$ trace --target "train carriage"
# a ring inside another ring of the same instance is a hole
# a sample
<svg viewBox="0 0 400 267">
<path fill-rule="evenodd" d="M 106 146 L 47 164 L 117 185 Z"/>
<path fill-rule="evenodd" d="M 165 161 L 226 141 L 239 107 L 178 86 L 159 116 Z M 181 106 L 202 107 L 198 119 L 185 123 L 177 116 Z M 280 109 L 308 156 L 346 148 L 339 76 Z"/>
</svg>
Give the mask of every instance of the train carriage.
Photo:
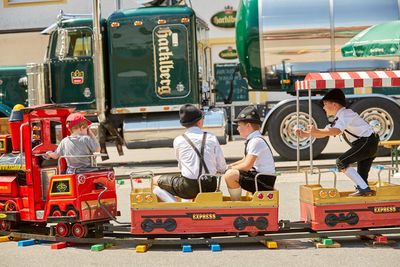
<svg viewBox="0 0 400 267">
<path fill-rule="evenodd" d="M 373 192 L 373 195 L 361 197 L 349 196 L 350 192 L 339 192 L 335 187 L 329 188 L 322 187 L 319 183 L 311 185 L 308 184 L 300 186 L 300 212 L 301 220 L 309 223 L 312 230 L 328 230 L 381 227 L 400 226 L 400 185 L 394 184 L 389 182 L 382 182 L 380 178 L 378 182 L 369 182 L 369 185 Z M 338 88 L 359 87 L 385 87 L 396 86 L 400 84 L 400 71 L 371 71 L 367 72 L 344 72 L 322 73 L 309 73 L 304 80 L 296 83 L 296 90 L 318 90 Z M 309 112 L 312 112 L 310 107 Z"/>
<path fill-rule="evenodd" d="M 197 234 L 218 234 L 225 233 L 234 234 L 244 232 L 253 234 L 267 232 L 274 232 L 279 230 L 278 220 L 279 196 L 278 191 L 257 191 L 252 195 L 242 196 L 241 201 L 231 201 L 229 197 L 223 195 L 221 191 L 211 192 L 200 192 L 193 201 L 183 201 L 167 203 L 158 201 L 156 195 L 152 193 L 151 182 L 146 186 L 141 185 L 141 188 L 134 188 L 138 181 L 144 181 L 143 177 L 132 177 L 133 185 L 131 196 L 131 233 L 135 235 L 174 235 Z"/>
</svg>

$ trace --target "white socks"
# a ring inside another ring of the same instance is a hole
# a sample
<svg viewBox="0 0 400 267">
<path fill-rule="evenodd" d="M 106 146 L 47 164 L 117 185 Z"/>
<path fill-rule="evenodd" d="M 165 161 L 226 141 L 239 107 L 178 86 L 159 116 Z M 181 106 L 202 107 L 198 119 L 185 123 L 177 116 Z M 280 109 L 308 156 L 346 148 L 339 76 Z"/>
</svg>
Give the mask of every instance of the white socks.
<svg viewBox="0 0 400 267">
<path fill-rule="evenodd" d="M 363 179 L 356 170 L 352 167 L 348 167 L 345 171 L 344 173 L 357 185 L 362 189 L 364 189 L 368 187 L 368 186 Z"/>
<path fill-rule="evenodd" d="M 241 197 L 241 192 L 242 190 L 240 186 L 239 188 L 231 189 L 233 188 L 228 188 L 229 193 L 232 201 L 240 201 Z"/>
<path fill-rule="evenodd" d="M 171 194 L 165 190 L 160 188 L 161 187 L 156 186 L 153 190 L 153 193 L 157 195 L 163 202 L 177 202 L 176 198 Z"/>
</svg>

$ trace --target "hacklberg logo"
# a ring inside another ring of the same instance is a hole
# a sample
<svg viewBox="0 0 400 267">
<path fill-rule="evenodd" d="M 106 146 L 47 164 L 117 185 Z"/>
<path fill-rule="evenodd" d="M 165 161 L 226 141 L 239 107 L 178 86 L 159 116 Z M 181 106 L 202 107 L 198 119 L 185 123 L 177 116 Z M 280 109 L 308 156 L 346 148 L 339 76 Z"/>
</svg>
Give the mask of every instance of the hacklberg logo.
<svg viewBox="0 0 400 267">
<path fill-rule="evenodd" d="M 235 27 L 236 15 L 236 11 L 232 9 L 234 8 L 231 6 L 227 5 L 226 7 L 225 5 L 224 11 L 219 12 L 212 16 L 211 21 L 212 24 L 217 27 L 228 28 L 233 28 Z"/>
</svg>

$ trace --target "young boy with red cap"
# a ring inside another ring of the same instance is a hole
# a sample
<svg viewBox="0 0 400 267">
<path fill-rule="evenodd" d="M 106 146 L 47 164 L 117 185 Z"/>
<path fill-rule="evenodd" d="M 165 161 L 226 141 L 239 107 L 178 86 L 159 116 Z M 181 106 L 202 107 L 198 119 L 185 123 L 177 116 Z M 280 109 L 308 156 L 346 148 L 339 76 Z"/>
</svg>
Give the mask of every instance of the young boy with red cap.
<svg viewBox="0 0 400 267">
<path fill-rule="evenodd" d="M 318 129 L 313 125 L 309 125 L 307 131 L 297 129 L 296 134 L 300 137 L 306 137 L 323 138 L 329 136 L 343 135 L 351 144 L 351 148 L 339 157 L 336 161 L 337 168 L 352 180 L 356 185 L 356 191 L 349 196 L 363 196 L 370 195 L 372 192 L 368 185 L 368 174 L 378 148 L 379 136 L 373 131 L 372 127 L 355 112 L 346 108 L 346 100 L 343 91 L 339 89 L 332 89 L 322 98 L 321 102 L 328 117 L 336 118 L 324 129 Z M 357 162 L 357 172 L 350 164 Z"/>
<path fill-rule="evenodd" d="M 84 167 L 91 167 L 91 157 L 70 157 L 72 156 L 87 155 L 91 155 L 95 152 L 100 152 L 100 146 L 95 136 L 89 127 L 92 123 L 88 120 L 80 113 L 72 113 L 67 117 L 66 122 L 67 126 L 71 133 L 71 135 L 64 138 L 60 143 L 57 148 L 55 152 L 49 151 L 46 153 L 49 158 L 57 159 L 61 156 L 66 156 L 66 160 L 68 167 L 66 173 L 75 173 L 76 169 Z"/>
</svg>

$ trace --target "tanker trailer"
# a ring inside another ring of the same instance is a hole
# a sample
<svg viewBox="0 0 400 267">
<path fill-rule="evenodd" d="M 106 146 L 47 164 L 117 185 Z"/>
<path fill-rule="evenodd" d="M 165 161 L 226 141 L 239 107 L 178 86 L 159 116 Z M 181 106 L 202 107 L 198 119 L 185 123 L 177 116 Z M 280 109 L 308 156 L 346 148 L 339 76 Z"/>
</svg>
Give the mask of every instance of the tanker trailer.
<svg viewBox="0 0 400 267">
<path fill-rule="evenodd" d="M 280 0 L 241 0 L 238 10 L 236 29 L 236 40 L 241 72 L 253 90 L 265 90 L 269 92 L 281 92 L 282 100 L 276 103 L 267 114 L 262 126 L 263 135 L 268 133 L 272 146 L 282 157 L 292 160 L 296 158 L 296 137 L 293 130 L 296 125 L 294 81 L 303 79 L 308 72 L 387 70 L 398 69 L 398 58 L 389 57 L 344 59 L 340 53 L 341 46 L 362 30 L 372 25 L 386 21 L 399 19 L 399 5 L 397 0 L 384 0 L 380 1 L 366 0 L 345 1 L 341 0 Z M 373 87 L 345 89 L 349 107 L 357 112 L 372 125 L 382 140 L 400 139 L 399 88 L 384 88 L 378 95 Z M 312 120 L 320 128 L 329 123 L 319 101 L 325 91 L 313 91 Z M 306 159 L 309 155 L 310 142 L 313 142 L 313 156 L 318 157 L 327 144 L 328 138 L 310 140 L 309 138 L 300 139 L 301 158 Z M 300 128 L 308 124 L 308 106 L 301 101 Z M 380 149 L 379 155 L 388 154 L 388 150 Z"/>
</svg>

